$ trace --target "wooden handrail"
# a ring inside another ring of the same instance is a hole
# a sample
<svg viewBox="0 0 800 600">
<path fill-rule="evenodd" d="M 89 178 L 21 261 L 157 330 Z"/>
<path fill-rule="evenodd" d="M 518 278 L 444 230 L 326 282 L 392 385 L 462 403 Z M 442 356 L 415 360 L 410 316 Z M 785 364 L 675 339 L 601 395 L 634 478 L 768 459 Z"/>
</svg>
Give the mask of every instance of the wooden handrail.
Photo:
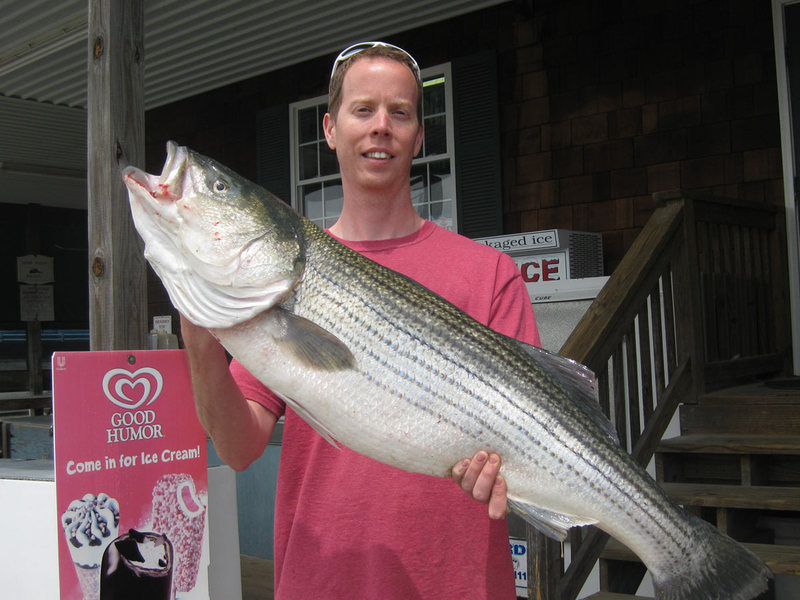
<svg viewBox="0 0 800 600">
<path fill-rule="evenodd" d="M 680 403 L 695 402 L 704 391 L 736 381 L 740 376 L 762 377 L 788 366 L 788 292 L 784 291 L 786 279 L 782 208 L 686 193 L 679 190 L 655 194 L 656 210 L 559 352 L 595 370 L 602 410 L 614 421 L 622 443 L 641 465 L 647 465 Z M 528 526 L 529 556 L 529 597 L 541 600 L 575 600 L 609 536 L 595 527 L 570 532 L 571 560 L 566 569 L 559 545 Z M 635 592 L 639 575 L 624 585 Z"/>
</svg>

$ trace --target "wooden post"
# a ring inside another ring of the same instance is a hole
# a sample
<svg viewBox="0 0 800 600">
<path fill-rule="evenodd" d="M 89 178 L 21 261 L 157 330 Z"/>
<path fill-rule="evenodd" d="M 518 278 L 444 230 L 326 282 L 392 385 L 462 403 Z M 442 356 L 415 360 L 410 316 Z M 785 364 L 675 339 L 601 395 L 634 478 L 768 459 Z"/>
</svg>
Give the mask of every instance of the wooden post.
<svg viewBox="0 0 800 600">
<path fill-rule="evenodd" d="M 40 320 L 26 321 L 27 337 L 27 343 L 28 391 L 35 396 L 41 394 L 43 389 L 43 377 L 41 365 L 42 357 L 42 349 L 41 336 L 42 330 Z M 40 204 L 28 204 L 27 209 L 26 236 L 26 254 L 37 255 L 41 253 L 40 219 Z"/>
<path fill-rule="evenodd" d="M 550 539 L 526 522 L 526 536 L 528 548 L 528 599 L 533 600 L 558 600 L 558 583 L 563 573 L 563 557 L 561 557 L 561 546 L 558 542 Z"/>
<path fill-rule="evenodd" d="M 146 269 L 139 237 L 133 227 L 126 193 L 119 170 L 130 164 L 144 167 L 143 36 L 143 0 L 89 0 L 88 119 L 88 221 L 90 276 L 89 309 L 91 350 L 145 349 L 147 325 Z"/>
</svg>

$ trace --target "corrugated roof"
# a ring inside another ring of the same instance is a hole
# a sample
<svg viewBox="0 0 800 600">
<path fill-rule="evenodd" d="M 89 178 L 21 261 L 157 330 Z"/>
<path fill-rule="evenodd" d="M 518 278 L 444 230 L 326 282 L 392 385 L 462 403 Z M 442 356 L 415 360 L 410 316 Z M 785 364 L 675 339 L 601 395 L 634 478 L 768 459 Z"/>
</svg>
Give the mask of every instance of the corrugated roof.
<svg viewBox="0 0 800 600">
<path fill-rule="evenodd" d="M 144 0 L 145 75 L 144 86 L 145 108 L 152 108 L 336 51 L 352 41 L 379 38 L 500 3 L 496 0 L 388 0 L 378 3 L 371 0 L 321 0 L 313 2 L 289 2 L 273 0 Z M 88 4 L 85 0 L 4 0 L 0 17 L 0 166 L 0 202 L 15 202 L 32 195 L 30 186 L 43 177 L 80 178 L 86 163 L 85 109 L 87 100 Z M 36 165 L 47 167 L 35 178 Z"/>
</svg>

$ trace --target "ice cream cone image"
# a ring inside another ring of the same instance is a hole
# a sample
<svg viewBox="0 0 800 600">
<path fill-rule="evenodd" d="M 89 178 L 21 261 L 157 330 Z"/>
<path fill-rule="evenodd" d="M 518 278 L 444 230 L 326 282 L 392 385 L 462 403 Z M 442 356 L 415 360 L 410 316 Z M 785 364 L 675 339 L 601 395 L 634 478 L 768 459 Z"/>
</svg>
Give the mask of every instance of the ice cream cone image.
<svg viewBox="0 0 800 600">
<path fill-rule="evenodd" d="M 103 493 L 95 495 L 88 493 L 83 498 L 72 501 L 61 517 L 61 522 L 83 595 L 83 600 L 99 600 L 100 567 L 104 550 L 118 535 L 119 519 L 119 507 L 116 500 Z"/>
</svg>

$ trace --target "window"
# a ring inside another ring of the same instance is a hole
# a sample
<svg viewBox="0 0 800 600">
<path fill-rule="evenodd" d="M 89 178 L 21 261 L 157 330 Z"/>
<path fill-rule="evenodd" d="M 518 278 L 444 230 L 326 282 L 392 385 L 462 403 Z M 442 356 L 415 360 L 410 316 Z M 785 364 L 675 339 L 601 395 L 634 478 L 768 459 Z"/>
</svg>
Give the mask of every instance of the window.
<svg viewBox="0 0 800 600">
<path fill-rule="evenodd" d="M 422 150 L 413 163 L 410 177 L 412 203 L 421 216 L 453 231 L 457 231 L 454 174 L 453 109 L 450 64 L 423 70 L 423 119 L 425 133 Z M 292 151 L 291 156 L 292 204 L 295 208 L 321 227 L 326 228 L 334 224 L 341 211 L 343 195 L 335 152 L 328 148 L 322 127 L 322 119 L 327 109 L 327 97 L 323 96 L 290 104 Z"/>
</svg>

